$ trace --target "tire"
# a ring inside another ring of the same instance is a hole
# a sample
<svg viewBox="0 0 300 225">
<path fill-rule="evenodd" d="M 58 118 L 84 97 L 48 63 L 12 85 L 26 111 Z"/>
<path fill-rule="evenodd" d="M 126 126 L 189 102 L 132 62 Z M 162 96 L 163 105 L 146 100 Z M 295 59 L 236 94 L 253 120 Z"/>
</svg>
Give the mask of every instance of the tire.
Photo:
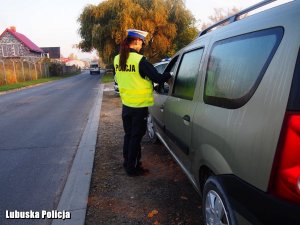
<svg viewBox="0 0 300 225">
<path fill-rule="evenodd" d="M 147 129 L 146 133 L 148 140 L 149 143 L 153 143 L 153 144 L 158 142 L 158 138 L 155 132 L 155 128 L 153 123 L 151 115 L 149 114 L 147 118 Z"/>
<path fill-rule="evenodd" d="M 231 207 L 227 195 L 217 177 L 211 175 L 207 180 L 204 186 L 202 202 L 203 216 L 205 225 L 237 225 L 232 208 Z"/>
</svg>

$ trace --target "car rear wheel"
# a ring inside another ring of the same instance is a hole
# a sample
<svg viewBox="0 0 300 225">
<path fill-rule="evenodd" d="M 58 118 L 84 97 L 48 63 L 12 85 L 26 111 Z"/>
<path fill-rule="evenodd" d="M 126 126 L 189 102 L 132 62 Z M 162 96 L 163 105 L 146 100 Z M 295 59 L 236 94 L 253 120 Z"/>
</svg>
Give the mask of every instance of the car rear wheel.
<svg viewBox="0 0 300 225">
<path fill-rule="evenodd" d="M 236 225 L 232 209 L 231 208 L 225 192 L 222 187 L 217 178 L 218 177 L 210 177 L 206 182 L 204 187 L 203 194 L 203 214 L 205 223 L 203 224 L 210 225 Z"/>
</svg>

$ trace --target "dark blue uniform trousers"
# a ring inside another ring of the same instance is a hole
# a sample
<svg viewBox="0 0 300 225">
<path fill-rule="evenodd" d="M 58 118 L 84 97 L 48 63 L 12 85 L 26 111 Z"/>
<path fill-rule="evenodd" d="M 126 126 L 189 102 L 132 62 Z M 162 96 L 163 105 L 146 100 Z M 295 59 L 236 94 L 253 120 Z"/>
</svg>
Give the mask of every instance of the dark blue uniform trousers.
<svg viewBox="0 0 300 225">
<path fill-rule="evenodd" d="M 124 139 L 123 149 L 124 165 L 128 173 L 133 172 L 140 166 L 141 152 L 141 141 L 146 132 L 147 122 L 148 111 L 148 107 L 138 108 L 134 108 L 123 105 L 122 109 L 122 113 L 123 127 L 125 132 Z"/>
</svg>

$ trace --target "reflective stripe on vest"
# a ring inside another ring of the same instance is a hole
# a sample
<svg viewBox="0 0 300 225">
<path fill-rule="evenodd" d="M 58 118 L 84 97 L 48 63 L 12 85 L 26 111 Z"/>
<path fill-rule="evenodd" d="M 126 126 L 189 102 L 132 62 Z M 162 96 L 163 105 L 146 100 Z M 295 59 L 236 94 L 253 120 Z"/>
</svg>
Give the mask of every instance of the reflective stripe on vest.
<svg viewBox="0 0 300 225">
<path fill-rule="evenodd" d="M 114 60 L 114 65 L 116 73 L 116 80 L 118 84 L 121 99 L 123 104 L 127 106 L 136 108 L 152 106 L 154 104 L 153 89 L 152 81 L 142 78 L 139 73 L 139 63 L 143 56 L 137 53 L 130 52 L 129 56 L 127 60 L 126 70 L 122 72 L 119 63 L 119 55 L 116 56 Z"/>
</svg>

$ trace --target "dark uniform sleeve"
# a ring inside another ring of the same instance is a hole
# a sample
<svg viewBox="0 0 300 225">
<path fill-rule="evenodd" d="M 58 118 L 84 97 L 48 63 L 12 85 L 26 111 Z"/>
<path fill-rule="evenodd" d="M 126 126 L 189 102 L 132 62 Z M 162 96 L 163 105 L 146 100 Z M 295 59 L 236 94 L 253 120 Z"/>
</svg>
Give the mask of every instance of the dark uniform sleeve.
<svg viewBox="0 0 300 225">
<path fill-rule="evenodd" d="M 140 74 L 143 78 L 147 77 L 152 81 L 155 83 L 163 83 L 170 79 L 171 78 L 171 74 L 167 72 L 167 73 L 162 74 L 158 73 L 154 66 L 150 63 L 147 61 L 145 57 L 143 57 L 139 64 L 139 70 Z"/>
</svg>

